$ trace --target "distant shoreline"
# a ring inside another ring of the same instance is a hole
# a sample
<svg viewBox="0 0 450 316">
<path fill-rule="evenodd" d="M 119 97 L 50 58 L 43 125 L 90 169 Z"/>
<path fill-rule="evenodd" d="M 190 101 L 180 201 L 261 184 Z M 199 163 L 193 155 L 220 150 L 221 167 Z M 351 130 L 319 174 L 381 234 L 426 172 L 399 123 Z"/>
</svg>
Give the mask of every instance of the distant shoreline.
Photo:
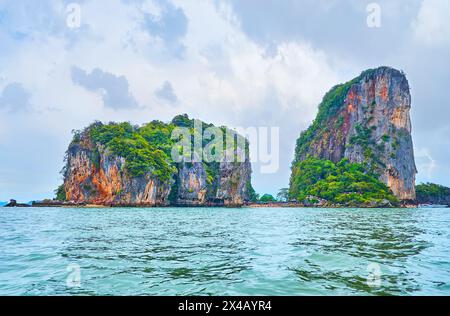
<svg viewBox="0 0 450 316">
<path fill-rule="evenodd" d="M 93 204 L 70 202 L 65 202 L 54 200 L 46 200 L 42 201 L 34 201 L 31 205 L 27 205 L 26 207 L 35 207 L 41 208 L 45 207 L 64 208 L 206 208 L 210 207 L 215 208 L 340 208 L 344 209 L 349 208 L 365 208 L 369 209 L 384 208 L 400 208 L 439 207 L 448 208 L 450 206 L 438 205 L 420 205 L 411 203 L 402 205 L 398 207 L 390 207 L 358 206 L 350 206 L 328 205 L 307 205 L 295 202 L 280 202 L 258 203 L 245 203 L 241 205 L 231 205 L 213 204 L 209 203 L 202 205 L 155 205 L 135 204 L 111 205 Z M 22 203 L 16 207 L 25 207 Z"/>
<path fill-rule="evenodd" d="M 254 208 L 278 208 L 282 207 L 287 208 L 340 208 L 344 209 L 353 208 L 365 208 L 369 209 L 384 208 L 417 208 L 420 206 L 418 205 L 412 204 L 404 205 L 397 207 L 384 207 L 362 206 L 347 206 L 329 205 L 331 206 L 325 205 L 306 205 L 299 203 L 293 203 L 289 202 L 285 203 L 281 202 L 279 203 L 271 203 L 265 204 L 255 203 L 246 205 L 243 207 Z"/>
</svg>

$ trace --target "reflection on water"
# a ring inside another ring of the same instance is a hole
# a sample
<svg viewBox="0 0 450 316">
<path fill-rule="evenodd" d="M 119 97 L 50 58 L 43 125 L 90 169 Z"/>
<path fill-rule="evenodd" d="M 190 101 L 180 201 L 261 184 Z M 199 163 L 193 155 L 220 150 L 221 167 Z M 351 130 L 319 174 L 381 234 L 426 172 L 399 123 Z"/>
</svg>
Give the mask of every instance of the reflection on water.
<svg viewBox="0 0 450 316">
<path fill-rule="evenodd" d="M 379 210 L 345 209 L 284 209 L 280 208 L 254 209 L 184 209 L 180 208 L 152 209 L 31 209 L 22 210 L 3 210 L 0 214 L 0 294 L 9 295 L 240 295 L 407 295 L 422 294 L 437 295 L 450 294 L 450 213 L 448 209 L 391 209 Z M 67 287 L 68 264 L 77 264 L 80 268 L 80 287 Z M 370 283 L 371 266 L 379 269 L 379 283 Z"/>
</svg>

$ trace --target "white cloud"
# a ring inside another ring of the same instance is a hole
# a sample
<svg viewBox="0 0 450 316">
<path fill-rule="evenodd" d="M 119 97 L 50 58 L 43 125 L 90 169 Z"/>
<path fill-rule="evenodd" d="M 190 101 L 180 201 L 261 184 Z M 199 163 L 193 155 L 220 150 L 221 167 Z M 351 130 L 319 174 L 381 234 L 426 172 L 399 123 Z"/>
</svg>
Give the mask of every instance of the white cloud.
<svg viewBox="0 0 450 316">
<path fill-rule="evenodd" d="M 415 158 L 417 166 L 417 168 L 419 173 L 423 178 L 432 179 L 433 175 L 437 168 L 438 167 L 436 161 L 432 156 L 429 149 L 427 148 L 420 148 L 415 151 Z"/>
<path fill-rule="evenodd" d="M 280 98 L 282 107 L 292 109 L 294 115 L 301 121 L 304 116 L 306 122 L 311 119 L 318 103 L 326 90 L 339 80 L 331 67 L 324 53 L 314 49 L 309 44 L 300 42 L 288 42 L 280 44 L 276 49 L 274 54 L 268 55 L 265 48 L 260 46 L 246 36 L 240 28 L 239 24 L 227 5 L 222 3 L 217 7 L 208 2 L 188 1 L 177 2 L 184 10 L 189 20 L 188 33 L 184 41 L 187 47 L 187 57 L 191 62 L 177 79 L 185 82 L 176 85 L 184 89 L 178 91 L 179 98 L 185 100 L 187 104 L 212 106 L 218 108 L 220 114 L 224 108 L 238 112 L 250 108 L 256 111 L 265 104 L 268 92 L 275 93 Z M 248 122 L 254 122 L 255 117 L 250 117 Z M 213 49 L 213 54 L 204 52 Z"/>
<path fill-rule="evenodd" d="M 311 44 L 299 41 L 282 42 L 268 55 L 266 49 L 247 37 L 227 3 L 217 5 L 212 1 L 176 1 L 176 6 L 183 10 L 188 22 L 186 36 L 177 39 L 186 47 L 182 58 L 167 56 L 164 42 L 143 28 L 144 14 L 151 7 L 151 14 L 158 15 L 158 4 L 153 1 L 138 2 L 111 0 L 107 5 L 99 1 L 85 1 L 81 3 L 82 15 L 82 28 L 73 30 L 64 26 L 65 16 L 58 16 L 60 30 L 50 33 L 42 33 L 33 39 L 18 43 L 14 54 L 5 55 L 0 61 L 2 73 L 9 82 L 18 82 L 26 86 L 32 96 L 32 102 L 37 112 L 16 117 L 14 124 L 5 124 L 2 133 L 11 140 L 4 143 L 6 150 L 17 149 L 14 138 L 20 129 L 21 146 L 27 147 L 26 141 L 34 144 L 47 143 L 55 144 L 48 149 L 47 158 L 41 166 L 40 175 L 43 187 L 50 193 L 57 185 L 64 152 L 70 137 L 70 130 L 82 128 L 95 119 L 105 120 L 128 121 L 143 123 L 155 119 L 168 120 L 175 115 L 185 112 L 204 120 L 233 126 L 268 125 L 277 126 L 282 125 L 283 157 L 282 176 L 274 175 L 267 185 L 256 189 L 274 192 L 278 187 L 287 186 L 289 168 L 292 157 L 291 151 L 302 128 L 306 127 L 315 115 L 317 105 L 326 91 L 340 80 L 330 64 L 325 53 L 314 48 Z M 85 70 L 100 69 L 104 72 L 122 76 L 128 83 L 129 92 L 140 106 L 132 111 L 117 111 L 104 107 L 102 97 L 74 84 L 71 79 L 72 66 Z M 160 89 L 162 78 L 176 87 L 177 107 L 167 106 L 167 102 L 155 96 L 154 91 Z M 24 166 L 12 164 L 6 178 L 10 182 L 18 181 L 13 172 L 19 172 Z M 36 192 L 27 187 L 28 183 L 21 183 L 22 192 Z M 54 14 L 65 14 L 58 4 Z M 25 199 L 34 198 L 26 194 Z"/>
<path fill-rule="evenodd" d="M 385 63 L 406 70 L 412 87 L 414 109 L 425 108 L 434 114 L 433 122 L 446 111 L 444 103 L 437 102 L 433 113 L 432 102 L 447 85 L 446 59 L 441 46 L 450 43 L 450 0 L 428 0 L 421 3 L 405 4 L 399 1 L 382 2 L 384 22 L 382 30 L 395 32 L 388 42 L 365 38 L 367 30 L 353 27 L 358 20 L 364 25 L 366 18 L 347 9 L 356 2 L 335 3 L 326 10 L 337 16 L 321 15 L 317 21 L 303 16 L 317 1 L 309 1 L 309 5 L 284 3 L 285 12 L 280 19 L 263 20 L 266 32 L 273 42 L 265 42 L 242 30 L 244 17 L 238 18 L 227 1 L 174 0 L 174 6 L 161 5 L 162 0 L 139 0 L 81 1 L 81 29 L 71 29 L 66 26 L 64 3 L 56 0 L 23 2 L 0 0 L 1 21 L 0 36 L 0 92 L 10 83 L 16 82 L 26 89 L 33 111 L 10 113 L 2 112 L 3 120 L 0 126 L 0 142 L 2 150 L 19 154 L 0 157 L 0 164 L 8 165 L 7 173 L 0 172 L 0 179 L 25 193 L 38 191 L 31 187 L 39 183 L 18 182 L 27 177 L 24 172 L 37 168 L 33 161 L 17 158 L 32 156 L 41 148 L 45 148 L 45 156 L 39 161 L 40 189 L 49 193 L 60 181 L 58 172 L 62 165 L 63 154 L 71 136 L 69 131 L 83 127 L 96 119 L 143 123 L 154 119 L 169 120 L 176 114 L 185 113 L 213 123 L 234 126 L 280 126 L 281 146 L 281 168 L 278 174 L 272 176 L 254 174 L 257 191 L 275 193 L 276 189 L 287 184 L 296 138 L 314 117 L 318 104 L 325 93 L 333 85 L 349 79 L 365 68 Z M 97 68 L 106 73 L 122 76 L 128 83 L 127 91 L 140 106 L 130 111 L 118 111 L 106 106 L 101 96 L 74 84 L 71 79 L 72 66 L 90 72 Z M 445 146 L 430 147 L 422 138 L 416 137 L 419 176 L 447 179 Z M 156 31 L 144 23 L 147 14 L 161 22 L 168 7 L 186 16 L 187 26 L 169 30 L 159 27 Z M 178 102 L 176 107 L 155 95 L 165 81 L 169 82 Z M 267 30 L 279 26 L 281 33 L 297 32 L 297 36 L 274 38 Z M 172 38 L 184 48 L 182 54 L 169 53 L 175 48 L 166 40 Z M 324 28 L 308 30 L 305 25 L 314 21 Z M 337 48 L 345 51 L 348 64 L 336 52 Z M 291 29 L 291 21 L 308 21 Z M 396 53 L 400 44 L 405 46 L 402 54 Z M 284 15 L 289 12 L 294 14 L 288 20 Z M 421 63 L 417 64 L 417 55 L 422 55 Z M 435 79 L 421 82 L 422 77 Z M 356 37 L 361 42 L 353 46 Z M 338 20 L 342 22 L 332 30 Z M 326 36 L 319 32 L 326 29 Z M 172 36 L 164 31 L 175 32 Z M 34 198 L 27 195 L 24 200 Z M 266 5 L 262 10 L 273 7 Z"/>
<path fill-rule="evenodd" d="M 441 45 L 450 41 L 450 0 L 423 0 L 416 19 L 413 23 L 413 27 L 415 34 L 415 38 L 419 41 L 428 45 Z"/>
</svg>

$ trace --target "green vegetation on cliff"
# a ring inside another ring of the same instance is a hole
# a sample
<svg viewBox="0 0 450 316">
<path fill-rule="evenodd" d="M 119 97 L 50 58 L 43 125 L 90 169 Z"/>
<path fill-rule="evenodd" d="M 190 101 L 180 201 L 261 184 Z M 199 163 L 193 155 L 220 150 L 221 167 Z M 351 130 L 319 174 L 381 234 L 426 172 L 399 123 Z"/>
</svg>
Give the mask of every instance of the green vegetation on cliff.
<svg viewBox="0 0 450 316">
<path fill-rule="evenodd" d="M 408 82 L 403 73 L 390 67 L 380 67 L 362 72 L 359 76 L 343 84 L 334 86 L 324 97 L 318 108 L 317 116 L 309 128 L 302 132 L 297 140 L 290 181 L 289 198 L 302 201 L 312 197 L 316 204 L 336 204 L 352 206 L 395 205 L 400 202 L 393 196 L 411 200 L 416 197 L 413 191 L 415 168 L 409 120 L 410 96 Z M 389 189 L 386 185 L 393 185 Z"/>
<path fill-rule="evenodd" d="M 168 156 L 167 148 L 171 145 L 170 140 L 170 128 L 158 122 L 152 122 L 140 128 L 133 127 L 130 123 L 112 123 L 105 125 L 96 123 L 91 125 L 90 132 L 91 139 L 95 142 L 103 145 L 116 155 L 125 158 L 127 171 L 134 177 L 141 176 L 150 171 L 154 175 L 163 181 L 168 181 L 176 170 L 171 165 L 170 151 Z"/>
<path fill-rule="evenodd" d="M 432 183 L 428 183 L 424 184 L 420 184 L 416 186 L 416 193 L 418 198 L 429 196 L 436 196 L 434 197 L 444 196 L 448 194 L 449 188 L 448 188 L 444 186 Z"/>
<path fill-rule="evenodd" d="M 54 192 L 58 201 L 65 201 L 66 199 L 66 192 L 64 186 L 65 185 L 60 185 Z"/>
<path fill-rule="evenodd" d="M 450 204 L 450 188 L 438 184 L 430 183 L 420 184 L 416 186 L 416 194 L 418 202 L 424 204 L 428 203 L 433 204 Z"/>
<path fill-rule="evenodd" d="M 277 201 L 284 202 L 290 201 L 289 200 L 289 189 L 287 188 L 282 188 L 278 191 L 277 196 Z"/>
<path fill-rule="evenodd" d="M 247 183 L 247 187 L 249 199 L 250 202 L 256 203 L 259 199 L 259 194 L 257 194 L 252 185 L 250 184 L 252 183 Z"/>
<path fill-rule="evenodd" d="M 345 98 L 353 84 L 357 82 L 374 71 L 374 69 L 370 69 L 365 71 L 359 76 L 348 82 L 334 86 L 330 91 L 325 94 L 322 101 L 319 106 L 317 115 L 311 126 L 306 130 L 302 132 L 296 143 L 295 156 L 297 160 L 306 150 L 311 144 L 314 138 L 319 137 L 324 131 L 324 124 L 328 121 L 331 116 L 335 115 L 344 103 Z M 336 120 L 336 129 L 340 128 L 344 122 L 342 117 Z"/>
<path fill-rule="evenodd" d="M 263 203 L 276 202 L 277 200 L 271 195 L 269 194 L 265 194 L 258 200 Z"/>
<path fill-rule="evenodd" d="M 295 152 L 295 157 L 300 157 L 303 152 L 310 146 L 313 139 L 323 131 L 321 128 L 323 125 L 323 123 L 327 121 L 329 117 L 335 113 L 343 103 L 344 99 L 348 92 L 353 82 L 348 82 L 348 83 L 335 86 L 325 95 L 319 107 L 318 113 L 315 119 L 312 124 L 308 129 L 301 133 L 300 137 L 297 140 Z"/>
<path fill-rule="evenodd" d="M 362 164 L 350 163 L 346 158 L 335 165 L 332 161 L 313 158 L 310 157 L 303 161 L 297 163 L 292 179 L 290 191 L 290 198 L 302 202 L 310 196 L 321 198 L 333 204 L 337 204 L 351 206 L 369 206 L 375 204 L 381 203 L 385 200 L 389 201 L 392 205 L 397 205 L 399 201 L 396 198 L 385 184 L 378 180 L 376 175 L 366 171 Z"/>
<path fill-rule="evenodd" d="M 186 114 L 175 116 L 169 124 L 156 120 L 141 126 L 134 126 L 127 122 L 104 124 L 100 122 L 96 122 L 87 127 L 84 131 L 75 131 L 72 143 L 74 145 L 88 140 L 87 144 L 92 152 L 89 156 L 93 165 L 98 169 L 100 165 L 100 155 L 99 148 L 93 144 L 101 144 L 107 150 L 114 155 L 125 158 L 125 170 L 130 177 L 141 177 L 149 172 L 163 182 L 170 182 L 171 179 L 176 179 L 172 185 L 170 200 L 175 198 L 178 191 L 177 174 L 183 164 L 188 167 L 192 166 L 191 162 L 178 163 L 172 160 L 172 150 L 179 140 L 172 138 L 172 133 L 176 127 L 188 128 L 190 138 L 191 150 L 195 149 L 195 134 L 200 132 L 195 128 L 201 125 L 202 131 L 215 125 L 191 119 Z M 209 188 L 208 192 L 215 192 L 214 188 L 218 186 L 218 177 L 220 173 L 220 162 L 214 161 L 207 161 L 203 160 L 203 166 L 207 175 L 206 181 Z M 234 144 L 235 155 L 237 155 L 239 143 L 234 141 L 234 137 L 243 137 L 225 127 L 218 127 L 223 133 L 223 145 L 226 146 L 231 140 Z M 250 182 L 247 187 L 251 199 L 257 199 Z M 202 136 L 202 150 L 212 140 Z M 249 148 L 248 141 L 244 140 L 246 157 L 249 157 Z M 59 188 L 56 196 L 62 197 L 66 194 Z"/>
</svg>

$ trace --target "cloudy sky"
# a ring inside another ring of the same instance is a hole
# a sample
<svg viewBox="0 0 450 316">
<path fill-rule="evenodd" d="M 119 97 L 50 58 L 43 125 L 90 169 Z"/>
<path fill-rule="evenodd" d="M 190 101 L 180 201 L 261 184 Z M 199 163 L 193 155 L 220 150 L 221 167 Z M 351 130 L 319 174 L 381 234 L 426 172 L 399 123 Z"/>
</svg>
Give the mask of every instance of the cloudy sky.
<svg viewBox="0 0 450 316">
<path fill-rule="evenodd" d="M 14 198 L 24 201 L 49 197 L 62 180 L 59 173 L 72 130 L 81 128 L 95 120 L 110 121 L 129 121 L 139 124 L 156 119 L 168 121 L 176 114 L 183 113 L 215 124 L 245 127 L 271 126 L 280 128 L 280 170 L 273 174 L 260 174 L 258 166 L 254 166 L 253 184 L 259 193 L 276 193 L 279 188 L 287 187 L 295 141 L 301 131 L 310 125 L 323 94 L 334 85 L 351 79 L 365 69 L 385 65 L 404 70 L 411 85 L 413 134 L 418 171 L 418 181 L 432 181 L 450 186 L 450 99 L 447 94 L 450 85 L 450 0 L 377 1 L 381 14 L 380 27 L 367 27 L 368 5 L 375 1 L 353 0 L 233 0 L 229 1 L 185 0 L 106 0 L 63 1 L 51 0 L 0 0 L 0 201 Z"/>
</svg>

